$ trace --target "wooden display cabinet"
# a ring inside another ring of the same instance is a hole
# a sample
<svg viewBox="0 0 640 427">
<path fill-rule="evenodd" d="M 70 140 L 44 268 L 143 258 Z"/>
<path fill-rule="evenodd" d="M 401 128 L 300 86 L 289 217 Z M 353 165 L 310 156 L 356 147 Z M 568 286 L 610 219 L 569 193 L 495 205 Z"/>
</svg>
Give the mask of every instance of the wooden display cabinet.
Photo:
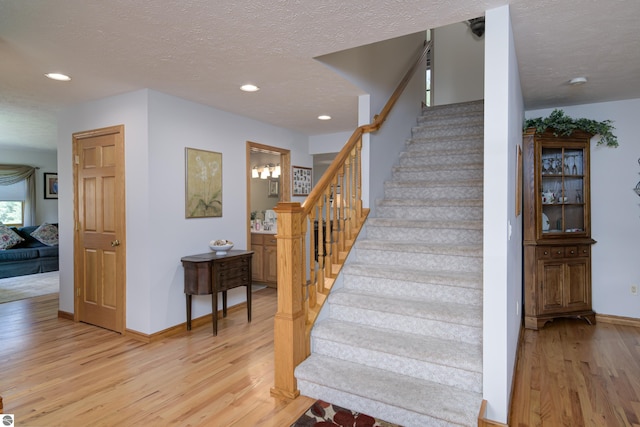
<svg viewBox="0 0 640 427">
<path fill-rule="evenodd" d="M 524 251 L 524 306 L 525 328 L 539 329 L 547 322 L 559 317 L 581 317 L 591 324 L 595 322 L 595 314 L 592 309 L 591 288 L 591 245 L 596 242 L 591 238 L 590 221 L 590 194 L 589 153 L 591 134 L 575 130 L 570 137 L 557 137 L 549 130 L 542 134 L 536 134 L 534 129 L 529 129 L 524 132 L 523 145 Z"/>
</svg>

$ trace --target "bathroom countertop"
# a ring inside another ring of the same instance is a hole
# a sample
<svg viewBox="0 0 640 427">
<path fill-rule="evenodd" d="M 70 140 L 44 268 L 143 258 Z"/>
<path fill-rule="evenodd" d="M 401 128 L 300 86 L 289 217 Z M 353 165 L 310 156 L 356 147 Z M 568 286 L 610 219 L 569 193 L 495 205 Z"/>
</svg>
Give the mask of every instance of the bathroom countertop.
<svg viewBox="0 0 640 427">
<path fill-rule="evenodd" d="M 274 235 L 277 234 L 277 230 L 259 230 L 251 229 L 251 233 L 256 234 L 270 234 Z"/>
</svg>

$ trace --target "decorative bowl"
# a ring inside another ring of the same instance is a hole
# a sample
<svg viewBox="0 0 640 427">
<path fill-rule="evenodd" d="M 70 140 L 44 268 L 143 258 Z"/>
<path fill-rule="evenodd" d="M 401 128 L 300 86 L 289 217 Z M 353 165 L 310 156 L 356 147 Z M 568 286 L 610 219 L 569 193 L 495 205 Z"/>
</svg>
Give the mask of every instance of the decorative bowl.
<svg viewBox="0 0 640 427">
<path fill-rule="evenodd" d="M 224 240 L 214 240 L 210 241 L 209 245 L 210 249 L 216 252 L 216 255 L 222 256 L 223 255 L 227 255 L 227 253 L 234 245 L 234 243 L 230 241 L 226 240 L 222 239 Z"/>
</svg>

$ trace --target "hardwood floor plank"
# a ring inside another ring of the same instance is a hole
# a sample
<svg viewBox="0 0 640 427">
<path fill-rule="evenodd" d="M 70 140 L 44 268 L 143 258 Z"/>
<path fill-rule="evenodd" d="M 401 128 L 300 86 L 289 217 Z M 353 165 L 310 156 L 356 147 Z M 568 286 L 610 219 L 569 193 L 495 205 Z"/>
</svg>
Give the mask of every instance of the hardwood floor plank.
<svg viewBox="0 0 640 427">
<path fill-rule="evenodd" d="M 313 403 L 313 399 L 301 397 L 289 403 L 270 397 L 270 389 L 273 385 L 273 319 L 276 309 L 276 290 L 268 288 L 253 293 L 252 323 L 246 323 L 246 310 L 230 310 L 228 317 L 220 320 L 218 336 L 212 337 L 210 324 L 147 344 L 100 328 L 57 318 L 58 301 L 56 295 L 0 304 L 0 342 L 0 362 L 2 369 L 0 393 L 3 397 L 5 412 L 15 414 L 17 426 L 136 426 L 140 425 L 177 426 L 289 426 Z"/>
<path fill-rule="evenodd" d="M 597 427 L 638 426 L 640 421 L 640 329 L 634 326 L 605 323 L 590 325 L 576 319 L 558 319 L 537 331 L 525 330 L 522 341 L 514 377 L 514 388 L 508 425 L 519 427 L 557 427 L 561 426 L 574 427 L 582 426 Z"/>
</svg>

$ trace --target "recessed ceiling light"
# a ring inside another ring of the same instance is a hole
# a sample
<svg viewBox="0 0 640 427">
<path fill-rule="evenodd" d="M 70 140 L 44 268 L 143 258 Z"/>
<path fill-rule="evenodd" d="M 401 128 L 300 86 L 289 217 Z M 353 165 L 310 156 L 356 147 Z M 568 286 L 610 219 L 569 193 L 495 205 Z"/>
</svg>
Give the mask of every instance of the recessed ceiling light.
<svg viewBox="0 0 640 427">
<path fill-rule="evenodd" d="M 259 90 L 259 87 L 256 86 L 252 84 L 245 84 L 240 87 L 241 90 L 247 92 L 255 92 Z"/>
<path fill-rule="evenodd" d="M 331 116 L 327 115 L 322 115 L 318 116 L 318 119 L 321 120 L 330 120 L 331 118 Z"/>
<path fill-rule="evenodd" d="M 585 77 L 578 77 L 571 79 L 569 83 L 571 84 L 569 85 L 579 85 L 584 84 L 587 82 L 587 78 Z"/>
<path fill-rule="evenodd" d="M 59 81 L 70 81 L 71 79 L 72 78 L 67 75 L 59 73 L 46 73 L 45 76 L 51 79 Z"/>
</svg>

